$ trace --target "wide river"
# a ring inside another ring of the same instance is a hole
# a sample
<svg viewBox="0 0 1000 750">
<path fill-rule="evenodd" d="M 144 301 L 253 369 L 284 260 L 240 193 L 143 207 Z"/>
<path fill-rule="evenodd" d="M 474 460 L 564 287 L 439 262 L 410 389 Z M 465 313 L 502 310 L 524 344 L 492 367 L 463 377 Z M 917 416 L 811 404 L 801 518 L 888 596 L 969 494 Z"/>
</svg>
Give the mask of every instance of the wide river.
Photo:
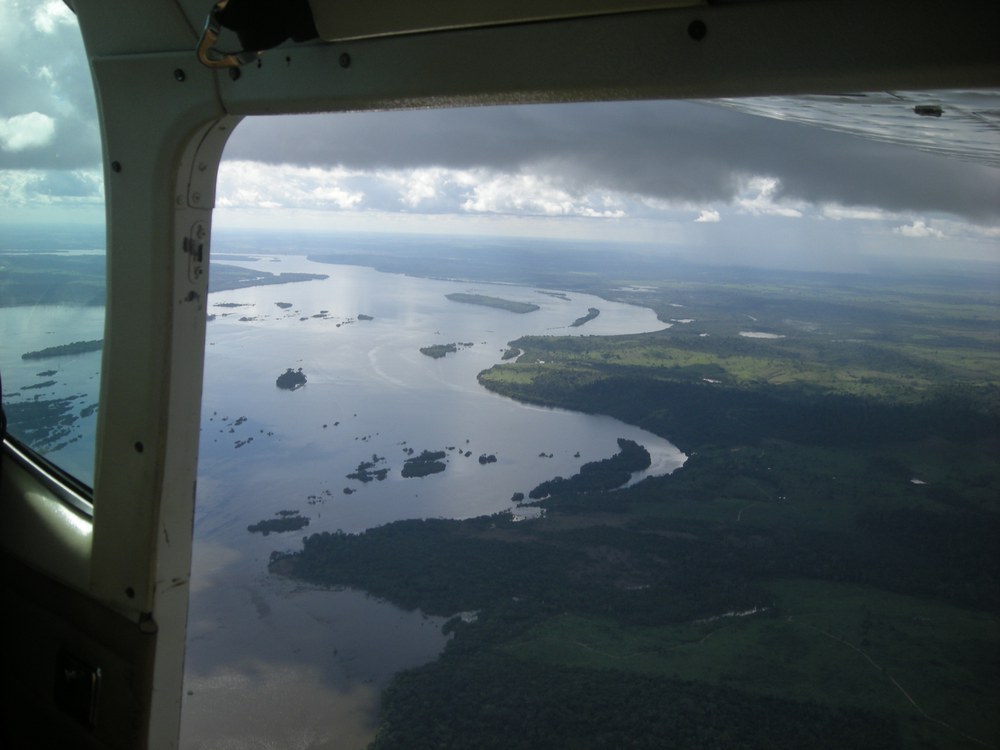
<svg viewBox="0 0 1000 750">
<path fill-rule="evenodd" d="M 440 619 L 407 612 L 354 591 L 326 591 L 267 575 L 266 566 L 271 551 L 299 548 L 302 536 L 322 530 L 358 531 L 396 519 L 422 517 L 468 517 L 512 508 L 511 495 L 557 475 L 572 476 L 582 463 L 613 455 L 620 436 L 645 444 L 654 459 L 648 474 L 668 473 L 683 463 L 684 456 L 666 440 L 610 418 L 529 406 L 492 394 L 477 384 L 476 374 L 498 362 L 509 341 L 526 334 L 607 335 L 659 330 L 665 327 L 650 310 L 577 294 L 556 295 L 532 288 L 416 278 L 352 266 L 322 264 L 292 256 L 258 257 L 230 262 L 271 273 L 294 271 L 327 274 L 330 279 L 212 293 L 208 336 L 183 735 L 184 748 L 360 748 L 372 739 L 380 691 L 396 671 L 434 659 L 444 645 Z M 424 450 L 447 451 L 447 470 L 424 478 L 402 479 L 402 460 Z M 303 530 L 266 536 L 248 533 L 247 526 L 287 509 L 311 519 Z M 538 304 L 539 310 L 525 314 L 449 301 L 444 295 L 456 291 Z M 376 455 L 387 479 L 363 483 L 345 476 Z M 277 389 L 275 378 L 289 368 L 302 368 L 308 383 L 294 392 Z M 438 360 L 419 353 L 421 346 L 472 343 Z M 601 315 L 579 328 L 568 327 L 594 306 Z M 495 454 L 497 462 L 480 465 L 481 454 Z"/>
<path fill-rule="evenodd" d="M 526 287 L 415 278 L 360 267 L 317 263 L 300 256 L 254 256 L 224 261 L 260 271 L 324 273 L 330 278 L 210 294 L 206 362 L 182 739 L 185 750 L 280 748 L 363 748 L 373 737 L 380 693 L 396 671 L 435 659 L 445 644 L 441 619 L 404 611 L 354 590 L 330 591 L 269 575 L 266 568 L 271 551 L 300 548 L 302 536 L 324 530 L 354 532 L 403 518 L 436 517 L 461 518 L 507 510 L 529 517 L 510 497 L 554 476 L 572 476 L 583 463 L 613 455 L 618 437 L 631 438 L 648 448 L 654 463 L 642 476 L 669 473 L 686 457 L 668 441 L 610 418 L 528 406 L 488 392 L 476 382 L 477 373 L 499 362 L 508 342 L 523 335 L 609 335 L 659 330 L 665 326 L 650 310 L 574 293 L 563 294 Z M 5 309 L 7 330 L 45 331 L 44 341 L 10 340 L 11 384 L 39 380 L 44 363 L 20 361 L 16 353 L 56 342 L 62 308 L 35 310 L 31 322 L 10 317 L 29 314 Z M 100 353 L 57 360 L 59 388 L 69 393 L 95 392 Z M 423 478 L 401 478 L 403 460 L 424 450 L 446 451 L 446 471 Z M 298 511 L 310 524 L 297 532 L 250 534 L 246 528 L 281 511 Z M 537 304 L 538 310 L 524 314 L 447 300 L 456 291 Z M 302 369 L 308 383 L 295 391 L 279 390 L 274 382 L 287 368 Z M 389 471 L 385 479 L 366 482 L 347 478 L 365 460 Z M 54 460 L 87 465 L 87 451 L 77 442 L 52 455 Z M 458 343 L 458 351 L 437 360 L 420 353 L 421 346 Z M 87 334 L 99 339 L 101 311 L 88 311 Z M 569 326 L 593 307 L 601 314 L 581 327 Z M 92 415 L 76 426 L 92 433 Z M 478 459 L 484 453 L 497 459 L 483 466 Z"/>
</svg>

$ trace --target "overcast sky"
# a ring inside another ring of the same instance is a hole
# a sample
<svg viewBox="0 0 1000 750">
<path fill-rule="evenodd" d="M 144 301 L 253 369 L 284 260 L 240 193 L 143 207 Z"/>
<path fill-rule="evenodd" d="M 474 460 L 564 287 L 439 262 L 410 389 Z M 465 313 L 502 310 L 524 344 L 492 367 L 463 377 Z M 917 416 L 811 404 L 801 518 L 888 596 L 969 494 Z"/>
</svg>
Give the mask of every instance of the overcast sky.
<svg viewBox="0 0 1000 750">
<path fill-rule="evenodd" d="M 891 254 L 1000 260 L 1000 169 L 827 130 L 750 115 L 709 104 L 682 102 L 638 102 L 267 118 L 245 120 L 230 139 L 220 177 L 216 223 L 225 226 L 315 227 L 333 229 L 554 236 L 654 243 L 674 252 L 693 251 L 703 258 L 797 266 L 851 267 L 859 256 Z M 102 195 L 99 139 L 88 73 L 74 20 L 61 1 L 23 2 L 0 0 L 0 220 L 100 221 Z"/>
</svg>

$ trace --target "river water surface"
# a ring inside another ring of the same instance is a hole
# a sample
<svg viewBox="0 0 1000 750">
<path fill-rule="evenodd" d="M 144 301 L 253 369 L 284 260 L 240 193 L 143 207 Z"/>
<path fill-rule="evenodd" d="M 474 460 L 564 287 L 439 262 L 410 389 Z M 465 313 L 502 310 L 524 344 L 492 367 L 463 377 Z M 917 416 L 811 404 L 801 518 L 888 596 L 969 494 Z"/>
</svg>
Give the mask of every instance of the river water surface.
<svg viewBox="0 0 1000 750">
<path fill-rule="evenodd" d="M 327 280 L 257 287 L 211 295 L 203 405 L 203 420 L 183 731 L 184 748 L 361 748 L 373 737 L 379 694 L 396 671 L 434 659 L 443 647 L 442 619 L 402 610 L 353 590 L 328 591 L 268 575 L 265 567 L 272 551 L 299 548 L 302 536 L 324 530 L 355 532 L 398 519 L 425 517 L 461 518 L 506 510 L 530 516 L 511 502 L 511 495 L 557 475 L 570 476 L 584 463 L 613 455 L 620 436 L 645 444 L 654 460 L 646 474 L 665 474 L 681 464 L 685 456 L 664 439 L 610 418 L 528 406 L 490 393 L 476 383 L 477 373 L 500 361 L 508 341 L 525 334 L 606 335 L 658 330 L 665 327 L 650 310 L 575 294 L 559 296 L 532 288 L 425 279 L 382 273 L 363 267 L 323 264 L 292 256 L 234 260 L 239 266 L 277 273 L 290 271 L 328 274 Z M 446 451 L 447 470 L 424 478 L 401 478 L 403 460 L 424 450 Z M 525 314 L 449 301 L 446 293 L 465 292 L 533 303 L 541 309 Z M 300 531 L 264 536 L 247 532 L 247 525 L 293 510 L 311 521 Z M 274 380 L 288 368 L 302 368 L 308 383 L 295 391 L 278 390 Z M 346 478 L 364 460 L 389 470 L 385 479 L 366 482 Z M 458 351 L 436 360 L 419 352 L 422 346 L 459 343 Z M 594 306 L 601 315 L 579 328 L 568 327 Z M 480 464 L 479 455 L 496 455 L 496 463 Z"/>
<path fill-rule="evenodd" d="M 361 748 L 373 738 L 380 692 L 397 671 L 435 659 L 445 645 L 441 619 L 402 610 L 353 590 L 329 591 L 267 574 L 271 552 L 300 548 L 303 536 L 323 530 L 355 532 L 403 518 L 462 518 L 507 510 L 530 518 L 532 510 L 517 508 L 510 497 L 554 476 L 572 476 L 583 463 L 614 455 L 619 437 L 631 438 L 649 449 L 654 464 L 634 479 L 671 472 L 685 457 L 664 439 L 610 418 L 524 405 L 488 392 L 476 382 L 477 373 L 499 362 L 508 342 L 524 334 L 609 335 L 659 330 L 665 326 L 650 310 L 574 293 L 556 294 L 528 287 L 426 279 L 383 273 L 362 267 L 317 263 L 298 256 L 226 258 L 239 266 L 271 272 L 327 273 L 328 279 L 211 293 L 208 326 L 182 741 L 187 750 L 238 748 Z M 99 353 L 57 360 L 59 388 L 78 395 L 81 406 L 95 395 Z M 425 450 L 446 452 L 446 471 L 423 478 L 401 478 L 402 461 Z M 539 310 L 525 314 L 450 301 L 444 295 L 456 291 L 538 304 Z M 45 331 L 45 345 L 59 342 L 61 308 L 34 310 L 46 320 L 8 321 L 7 330 Z M 39 381 L 43 363 L 21 362 L 16 352 L 39 348 L 39 342 L 9 338 L 4 343 L 21 372 L 10 372 L 10 383 Z M 308 527 L 288 533 L 251 534 L 246 526 L 288 511 L 309 518 Z M 288 368 L 302 369 L 308 383 L 295 391 L 280 390 L 274 381 Z M 364 460 L 387 472 L 384 480 L 364 482 L 346 477 Z M 419 352 L 421 346 L 458 343 L 458 351 L 436 360 Z M 101 310 L 88 311 L 88 332 L 100 338 Z M 52 456 L 57 461 L 77 460 L 75 442 Z M 594 307 L 601 315 L 578 328 L 569 325 Z M 496 456 L 496 462 L 480 464 L 480 455 Z M 91 431 L 92 414 L 78 426 Z M 80 449 L 79 463 L 87 464 L 87 450 Z"/>
</svg>

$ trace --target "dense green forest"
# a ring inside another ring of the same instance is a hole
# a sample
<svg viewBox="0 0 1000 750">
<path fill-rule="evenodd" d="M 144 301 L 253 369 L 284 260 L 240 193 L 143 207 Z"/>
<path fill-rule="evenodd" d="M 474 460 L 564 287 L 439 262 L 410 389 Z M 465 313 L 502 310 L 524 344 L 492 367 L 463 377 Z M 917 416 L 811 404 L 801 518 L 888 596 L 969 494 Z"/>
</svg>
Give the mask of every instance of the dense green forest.
<svg viewBox="0 0 1000 750">
<path fill-rule="evenodd" d="M 570 324 L 570 327 L 579 327 L 594 319 L 600 315 L 600 309 L 591 307 L 586 315 L 579 317 Z"/>
<path fill-rule="evenodd" d="M 673 326 L 660 332 L 622 337 L 528 337 L 510 343 L 521 355 L 479 375 L 483 386 L 521 401 L 611 415 L 664 436 L 689 453 L 682 469 L 620 491 L 583 483 L 536 494 L 544 516 L 522 523 L 505 514 L 468 520 L 404 520 L 358 534 L 314 534 L 298 553 L 274 555 L 271 570 L 329 585 L 358 587 L 406 608 L 449 617 L 450 642 L 440 660 L 399 675 L 387 691 L 375 748 L 859 747 L 975 748 L 1000 746 L 994 706 L 1000 702 L 1000 299 L 988 286 L 938 278 L 893 283 L 860 277 L 767 278 L 756 272 L 740 283 L 718 280 L 714 271 L 707 280 L 602 282 L 590 290 L 607 298 L 644 304 Z"/>
<path fill-rule="evenodd" d="M 553 495 L 581 492 L 588 493 L 600 490 L 612 490 L 627 484 L 633 472 L 642 471 L 650 466 L 651 460 L 649 453 L 644 447 L 631 440 L 618 438 L 619 452 L 612 457 L 598 461 L 585 463 L 577 474 L 568 478 L 556 477 L 541 483 L 529 492 L 529 497 L 534 500 Z"/>
</svg>

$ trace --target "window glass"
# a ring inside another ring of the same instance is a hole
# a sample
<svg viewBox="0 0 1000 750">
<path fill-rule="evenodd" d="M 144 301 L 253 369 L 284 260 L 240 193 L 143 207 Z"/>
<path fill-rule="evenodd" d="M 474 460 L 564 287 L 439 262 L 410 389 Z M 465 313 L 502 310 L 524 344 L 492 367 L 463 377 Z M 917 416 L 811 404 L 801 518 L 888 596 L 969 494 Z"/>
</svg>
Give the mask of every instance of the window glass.
<svg viewBox="0 0 1000 750">
<path fill-rule="evenodd" d="M 62 0 L 43 2 L 4 2 L 0 3 L 0 252 L 0 370 L 3 376 L 3 402 L 10 434 L 87 484 L 92 484 L 105 296 L 103 184 L 100 141 L 92 84 L 76 18 Z"/>
<path fill-rule="evenodd" d="M 998 111 L 996 93 L 895 94 L 887 96 L 722 103 L 633 102 L 247 120 L 233 135 L 220 174 L 213 251 L 183 729 L 184 747 L 482 748 L 623 747 L 975 747 L 1000 743 L 994 712 L 1000 677 L 988 655 L 998 653 L 1000 322 L 996 133 L 981 125 Z"/>
</svg>

